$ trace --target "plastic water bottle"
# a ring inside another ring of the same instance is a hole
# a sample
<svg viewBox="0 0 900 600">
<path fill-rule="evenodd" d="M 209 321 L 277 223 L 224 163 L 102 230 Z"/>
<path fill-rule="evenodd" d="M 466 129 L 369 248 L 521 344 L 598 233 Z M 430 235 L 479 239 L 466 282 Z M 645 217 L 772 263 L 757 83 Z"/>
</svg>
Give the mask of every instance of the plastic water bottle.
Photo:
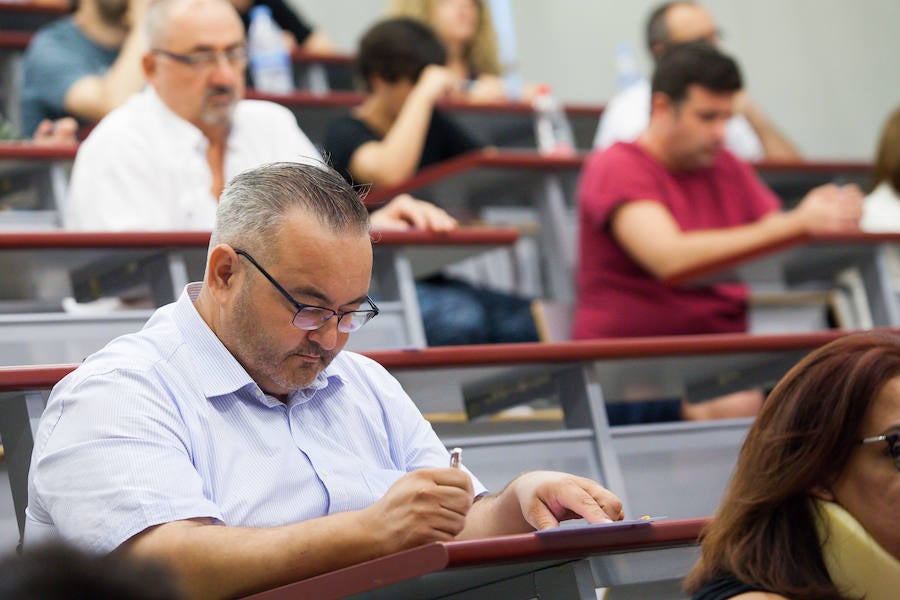
<svg viewBox="0 0 900 600">
<path fill-rule="evenodd" d="M 273 20 L 270 8 L 264 5 L 253 6 L 250 12 L 250 24 L 248 32 L 248 50 L 252 81 L 255 89 L 263 93 L 282 94 L 289 93 L 293 88 L 292 66 L 286 43 L 281 30 Z"/>
<path fill-rule="evenodd" d="M 533 106 L 535 113 L 535 134 L 538 150 L 543 155 L 571 156 L 575 154 L 574 136 L 570 125 L 561 104 L 553 97 L 550 87 L 542 84 L 538 89 L 533 101 Z"/>
<path fill-rule="evenodd" d="M 615 60 L 618 77 L 617 83 L 619 90 L 623 90 L 642 80 L 643 76 L 639 67 L 636 53 L 634 48 L 629 42 L 620 42 L 616 45 L 615 52 Z"/>
</svg>

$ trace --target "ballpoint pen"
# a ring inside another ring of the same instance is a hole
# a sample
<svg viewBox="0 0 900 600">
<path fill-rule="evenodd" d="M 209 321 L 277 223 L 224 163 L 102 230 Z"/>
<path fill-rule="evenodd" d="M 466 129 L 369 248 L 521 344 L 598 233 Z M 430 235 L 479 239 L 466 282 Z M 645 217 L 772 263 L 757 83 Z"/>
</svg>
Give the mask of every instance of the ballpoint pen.
<svg viewBox="0 0 900 600">
<path fill-rule="evenodd" d="M 450 456 L 450 468 L 459 468 L 460 464 L 462 449 L 458 447 L 451 449 Z"/>
</svg>

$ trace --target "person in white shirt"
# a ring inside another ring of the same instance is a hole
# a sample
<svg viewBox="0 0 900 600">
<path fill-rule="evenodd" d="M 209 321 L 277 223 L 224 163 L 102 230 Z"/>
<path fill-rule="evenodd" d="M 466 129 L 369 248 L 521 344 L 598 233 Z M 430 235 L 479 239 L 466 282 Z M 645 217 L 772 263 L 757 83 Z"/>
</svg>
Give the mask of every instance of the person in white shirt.
<svg viewBox="0 0 900 600">
<path fill-rule="evenodd" d="M 792 161 L 799 160 L 800 156 L 789 140 L 783 136 L 751 99 L 745 90 L 736 98 L 735 115 L 727 125 L 725 143 L 729 150 L 745 160 Z M 689 1 L 666 2 L 655 9 L 648 20 L 646 30 L 647 47 L 656 62 L 672 46 L 691 41 L 705 41 L 718 46 L 720 33 L 710 13 L 700 5 Z M 650 83 L 645 77 L 625 89 L 608 102 L 599 123 L 594 142 L 595 148 L 603 149 L 618 141 L 634 141 L 648 126 L 650 110 Z"/>
<path fill-rule="evenodd" d="M 248 58 L 243 27 L 233 8 L 214 5 L 199 8 L 192 3 L 157 1 L 146 18 L 149 49 L 141 59 L 148 86 L 102 120 L 81 146 L 74 164 L 63 220 L 67 229 L 101 231 L 152 230 L 211 230 L 217 201 L 225 183 L 240 172 L 264 163 L 284 161 L 322 163 L 321 156 L 288 109 L 273 103 L 244 99 L 244 74 Z M 455 220 L 433 205 L 403 195 L 372 215 L 373 226 L 380 228 L 401 227 L 408 223 L 441 231 L 455 226 Z"/>
</svg>

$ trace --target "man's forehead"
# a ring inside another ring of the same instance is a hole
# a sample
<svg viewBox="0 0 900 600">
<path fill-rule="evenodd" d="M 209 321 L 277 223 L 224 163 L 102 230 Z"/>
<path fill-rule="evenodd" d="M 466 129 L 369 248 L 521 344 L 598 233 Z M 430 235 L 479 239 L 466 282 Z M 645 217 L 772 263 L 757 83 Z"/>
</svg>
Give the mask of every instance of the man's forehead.
<svg viewBox="0 0 900 600">
<path fill-rule="evenodd" d="M 203 48 L 226 48 L 243 42 L 245 38 L 243 25 L 238 15 L 230 3 L 220 0 L 189 0 L 184 2 L 179 2 L 170 9 L 164 34 L 167 44 L 176 44 L 182 49 Z"/>
<path fill-rule="evenodd" d="M 710 104 L 714 103 L 719 104 L 730 103 L 734 98 L 736 92 L 728 91 L 720 91 L 712 90 L 696 83 L 688 85 L 685 101 L 691 103 L 697 103 Z"/>
</svg>

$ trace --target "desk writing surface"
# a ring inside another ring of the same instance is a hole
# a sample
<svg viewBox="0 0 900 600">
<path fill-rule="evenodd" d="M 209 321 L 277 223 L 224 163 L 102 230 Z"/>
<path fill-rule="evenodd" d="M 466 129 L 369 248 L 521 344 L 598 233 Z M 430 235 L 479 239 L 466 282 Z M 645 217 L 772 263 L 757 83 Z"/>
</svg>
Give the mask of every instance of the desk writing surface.
<svg viewBox="0 0 900 600">
<path fill-rule="evenodd" d="M 507 148 L 535 148 L 534 127 L 534 112 L 531 104 L 519 102 L 472 103 L 448 100 L 438 102 L 437 107 L 470 131 L 485 144 Z M 286 94 L 265 94 L 255 90 L 248 90 L 247 97 L 275 102 L 287 107 L 294 112 L 302 129 L 311 140 L 319 146 L 323 143 L 328 124 L 332 120 L 349 113 L 351 108 L 364 102 L 365 95 L 340 86 L 326 93 L 296 91 Z M 564 107 L 573 127 L 576 138 L 576 148 L 589 150 L 603 106 L 573 105 Z M 341 65 L 329 65 L 333 71 Z M 295 62 L 295 70 L 300 63 Z"/>
<path fill-rule="evenodd" d="M 56 5 L 14 0 L 0 0 L 0 17 L 2 21 L 4 30 L 28 31 L 34 31 L 42 26 L 55 20 L 71 12 L 71 8 L 60 3 Z"/>
<path fill-rule="evenodd" d="M 464 541 L 436 542 L 328 573 L 247 597 L 256 600 L 282 600 L 308 598 L 324 600 L 349 596 L 383 588 L 381 597 L 427 598 L 465 590 L 477 583 L 484 585 L 501 577 L 509 577 L 511 571 L 521 573 L 555 563 L 598 555 L 694 545 L 711 519 L 702 518 L 653 523 L 645 527 L 583 535 L 574 532 L 568 535 L 545 537 L 530 533 Z"/>
<path fill-rule="evenodd" d="M 900 233 L 860 233 L 818 234 L 805 233 L 787 239 L 760 245 L 737 254 L 671 275 L 664 282 L 670 285 L 701 284 L 719 281 L 742 281 L 748 283 L 764 281 L 773 277 L 795 279 L 814 276 L 823 271 L 834 272 L 852 264 L 880 245 L 900 243 Z"/>
<path fill-rule="evenodd" d="M 865 189 L 870 182 L 873 169 L 871 163 L 842 161 L 811 161 L 777 162 L 760 161 L 753 164 L 757 173 L 776 194 L 781 198 L 785 208 L 790 208 L 796 205 L 808 191 L 815 187 L 830 183 L 854 183 Z"/>
<path fill-rule="evenodd" d="M 12 31 L 4 30 L 0 32 L 0 50 L 8 50 L 24 52 L 30 42 L 33 35 L 30 31 Z"/>
<path fill-rule="evenodd" d="M 367 205 L 376 206 L 389 200 L 399 193 L 408 192 L 438 204 L 463 218 L 476 218 L 481 207 L 489 205 L 508 204 L 515 206 L 536 205 L 535 194 L 541 193 L 541 185 L 547 176 L 560 176 L 573 183 L 579 172 L 584 158 L 579 154 L 571 157 L 545 156 L 533 151 L 516 151 L 487 149 L 468 153 L 423 169 L 416 175 L 400 185 L 373 189 L 365 198 Z"/>
<path fill-rule="evenodd" d="M 41 298 L 62 297 L 68 294 L 68 273 L 114 254 L 117 260 L 130 257 L 138 259 L 157 252 L 188 252 L 194 269 L 190 275 L 200 279 L 210 236 L 209 232 L 81 232 L 59 231 L 12 232 L 0 232 L 0 282 L 5 283 L 0 299 L 24 299 L 26 295 Z M 431 232 L 415 230 L 389 231 L 372 230 L 373 247 L 377 256 L 384 251 L 402 250 L 409 257 L 414 275 L 433 273 L 450 263 L 493 248 L 511 245 L 518 239 L 518 232 L 508 228 L 461 228 L 448 232 Z"/>
<path fill-rule="evenodd" d="M 696 354 L 701 355 L 735 351 L 756 352 L 787 350 L 811 350 L 850 333 L 839 329 L 804 334 L 751 336 L 743 334 L 727 334 L 565 342 L 557 343 L 534 343 L 436 347 L 419 349 L 367 351 L 362 353 L 391 371 L 416 370 L 424 371 L 440 368 L 455 368 L 515 364 L 560 363 L 623 358 L 648 358 Z M 31 389 L 49 389 L 61 378 L 78 366 L 73 364 L 31 366 L 0 366 L 0 391 Z"/>
</svg>

